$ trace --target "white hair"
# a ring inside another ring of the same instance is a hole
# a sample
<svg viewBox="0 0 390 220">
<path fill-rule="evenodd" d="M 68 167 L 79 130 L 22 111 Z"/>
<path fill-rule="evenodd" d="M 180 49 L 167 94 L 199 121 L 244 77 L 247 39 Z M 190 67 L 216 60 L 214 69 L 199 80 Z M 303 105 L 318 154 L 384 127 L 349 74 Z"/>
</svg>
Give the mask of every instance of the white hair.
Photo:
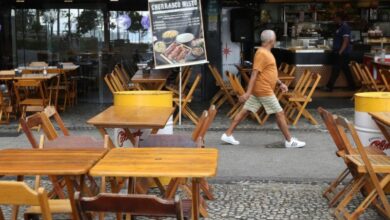
<svg viewBox="0 0 390 220">
<path fill-rule="evenodd" d="M 275 40 L 276 36 L 275 32 L 272 30 L 264 30 L 261 34 L 261 42 L 264 43 L 268 43 L 270 41 Z"/>
</svg>

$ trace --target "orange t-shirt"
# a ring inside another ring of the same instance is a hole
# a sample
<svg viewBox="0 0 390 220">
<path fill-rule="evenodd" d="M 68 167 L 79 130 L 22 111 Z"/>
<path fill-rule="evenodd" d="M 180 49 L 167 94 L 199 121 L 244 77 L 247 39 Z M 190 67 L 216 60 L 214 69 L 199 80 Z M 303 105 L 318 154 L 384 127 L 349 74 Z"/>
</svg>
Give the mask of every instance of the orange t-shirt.
<svg viewBox="0 0 390 220">
<path fill-rule="evenodd" d="M 257 76 L 255 84 L 252 92 L 254 96 L 259 97 L 271 96 L 274 95 L 274 91 L 278 78 L 278 72 L 276 62 L 274 57 L 272 53 L 268 50 L 263 48 L 259 48 L 256 52 L 253 64 L 253 70 L 257 70 L 259 72 Z"/>
</svg>

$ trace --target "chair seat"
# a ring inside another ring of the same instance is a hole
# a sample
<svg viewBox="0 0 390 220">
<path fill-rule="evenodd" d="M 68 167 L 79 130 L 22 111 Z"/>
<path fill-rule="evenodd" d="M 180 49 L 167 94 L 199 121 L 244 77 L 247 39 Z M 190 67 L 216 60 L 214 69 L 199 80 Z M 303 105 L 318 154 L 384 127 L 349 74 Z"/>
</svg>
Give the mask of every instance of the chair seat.
<svg viewBox="0 0 390 220">
<path fill-rule="evenodd" d="M 365 147 L 365 151 L 366 151 L 368 155 L 386 155 L 382 150 L 378 149 L 377 148 L 372 146 L 367 146 L 369 147 Z M 345 157 L 346 154 L 344 150 L 340 150 L 342 151 L 337 151 L 336 154 L 338 157 Z M 351 149 L 353 150 L 352 154 L 359 154 L 358 150 L 355 148 Z"/>
<path fill-rule="evenodd" d="M 55 214 L 64 213 L 72 213 L 72 209 L 71 207 L 70 200 L 68 199 L 56 199 L 54 200 L 49 200 L 49 205 L 51 213 Z M 28 208 L 25 213 L 28 214 L 41 214 L 41 210 L 40 206 L 32 206 Z"/>
<path fill-rule="evenodd" d="M 139 147 L 189 147 L 196 147 L 196 143 L 190 137 L 183 135 L 161 135 L 157 134 L 155 135 L 149 135 L 147 139 L 139 141 Z"/>
<path fill-rule="evenodd" d="M 375 173 L 382 173 L 386 174 L 390 173 L 390 157 L 386 155 L 368 155 L 369 160 L 372 165 L 373 169 Z M 355 154 L 357 155 L 347 155 L 346 158 L 357 166 L 357 169 L 359 173 L 365 173 L 367 172 L 365 166 L 365 165 L 361 157 L 362 156 Z"/>
<path fill-rule="evenodd" d="M 44 148 L 73 148 L 71 149 L 80 148 L 103 148 L 104 146 L 104 142 L 99 140 L 99 141 L 93 138 L 86 136 L 61 136 L 53 140 L 45 140 L 44 144 Z"/>
<path fill-rule="evenodd" d="M 307 100 L 307 97 L 305 96 L 303 96 L 295 94 L 290 94 L 292 95 L 286 95 L 288 96 L 288 100 L 290 101 L 303 102 Z M 310 98 L 309 101 L 310 102 L 313 100 Z"/>
<path fill-rule="evenodd" d="M 26 99 L 20 102 L 20 105 L 31 105 L 40 106 L 47 102 L 47 101 L 46 99 L 43 103 L 42 99 L 32 99 L 28 98 L 30 99 Z"/>
</svg>

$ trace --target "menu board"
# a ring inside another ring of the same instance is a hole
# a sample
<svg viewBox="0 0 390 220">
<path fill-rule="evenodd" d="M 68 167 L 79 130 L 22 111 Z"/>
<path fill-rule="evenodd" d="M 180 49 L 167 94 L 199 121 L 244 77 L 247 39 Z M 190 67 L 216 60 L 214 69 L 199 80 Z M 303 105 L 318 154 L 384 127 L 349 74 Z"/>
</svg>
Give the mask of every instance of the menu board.
<svg viewBox="0 0 390 220">
<path fill-rule="evenodd" d="M 201 5 L 199 0 L 186 0 L 182 1 L 178 0 L 149 0 L 149 10 L 151 19 L 153 38 L 153 46 L 155 66 L 156 69 L 168 68 L 208 63 L 203 29 L 203 23 L 201 9 Z"/>
</svg>

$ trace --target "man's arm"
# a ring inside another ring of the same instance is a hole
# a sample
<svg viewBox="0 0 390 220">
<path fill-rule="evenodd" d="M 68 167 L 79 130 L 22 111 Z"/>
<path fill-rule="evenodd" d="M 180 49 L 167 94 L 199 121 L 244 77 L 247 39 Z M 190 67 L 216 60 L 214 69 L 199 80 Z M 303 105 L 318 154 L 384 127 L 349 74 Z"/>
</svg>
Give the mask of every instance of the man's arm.
<svg viewBox="0 0 390 220">
<path fill-rule="evenodd" d="M 339 53 L 340 56 L 348 46 L 349 44 L 349 36 L 344 36 L 343 39 L 342 45 L 338 53 Z"/>
<path fill-rule="evenodd" d="M 243 96 L 239 97 L 239 100 L 242 102 L 244 102 L 249 99 L 250 95 L 252 94 L 253 90 L 256 80 L 257 76 L 259 73 L 259 71 L 257 70 L 253 70 L 248 84 L 247 90 L 245 94 Z"/>
</svg>

